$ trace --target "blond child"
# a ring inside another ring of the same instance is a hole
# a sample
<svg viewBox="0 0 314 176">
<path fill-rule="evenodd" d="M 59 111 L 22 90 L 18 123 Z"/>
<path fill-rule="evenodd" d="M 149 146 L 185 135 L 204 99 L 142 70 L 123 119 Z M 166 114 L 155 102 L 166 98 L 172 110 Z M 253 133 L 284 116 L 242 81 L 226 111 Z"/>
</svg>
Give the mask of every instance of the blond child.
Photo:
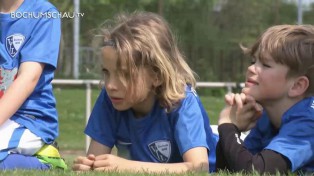
<svg viewBox="0 0 314 176">
<path fill-rule="evenodd" d="M 102 50 L 103 58 L 104 87 L 96 103 L 85 131 L 92 139 L 88 152 L 86 157 L 79 157 L 75 160 L 73 169 L 78 171 L 85 170 L 97 170 L 126 172 L 171 173 L 196 172 L 206 172 L 215 170 L 215 148 L 216 138 L 213 134 L 209 125 L 208 117 L 194 89 L 195 83 L 193 72 L 187 64 L 179 50 L 167 22 L 157 14 L 146 12 L 137 12 L 127 16 L 121 15 L 116 18 L 116 25 L 109 29 L 103 29 L 104 46 Z M 118 150 L 118 156 L 110 154 L 115 145 Z"/>
</svg>

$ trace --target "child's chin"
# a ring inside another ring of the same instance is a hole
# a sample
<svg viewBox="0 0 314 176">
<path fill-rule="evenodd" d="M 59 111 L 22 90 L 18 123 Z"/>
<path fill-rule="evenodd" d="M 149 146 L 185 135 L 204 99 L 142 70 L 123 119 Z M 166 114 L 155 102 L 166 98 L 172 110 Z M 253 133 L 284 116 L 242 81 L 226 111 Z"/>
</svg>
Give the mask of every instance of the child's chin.
<svg viewBox="0 0 314 176">
<path fill-rule="evenodd" d="M 253 91 L 252 90 L 252 89 L 246 87 L 242 89 L 242 93 L 244 93 L 246 95 L 252 96 L 253 98 L 257 98 L 256 97 Z"/>
<path fill-rule="evenodd" d="M 114 108 L 118 111 L 124 111 L 128 109 L 130 109 L 122 106 L 117 105 L 113 105 Z"/>
<path fill-rule="evenodd" d="M 242 89 L 242 93 L 244 93 L 246 95 L 251 95 L 252 97 L 251 93 L 251 89 L 249 87 L 245 87 Z"/>
</svg>

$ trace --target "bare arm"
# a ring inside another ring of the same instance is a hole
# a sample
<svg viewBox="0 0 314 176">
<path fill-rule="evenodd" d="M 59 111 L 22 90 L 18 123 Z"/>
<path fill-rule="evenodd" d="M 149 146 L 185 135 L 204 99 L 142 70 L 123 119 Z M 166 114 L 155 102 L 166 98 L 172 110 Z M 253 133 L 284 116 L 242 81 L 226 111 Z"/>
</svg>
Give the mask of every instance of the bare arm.
<svg viewBox="0 0 314 176">
<path fill-rule="evenodd" d="M 25 62 L 20 65 L 20 66 L 16 80 L 14 80 L 0 100 L 0 126 L 14 114 L 20 107 L 30 95 L 33 91 L 39 79 L 44 68 L 45 64 L 43 64 L 35 62 Z"/>
<path fill-rule="evenodd" d="M 94 140 L 91 140 L 91 142 L 88 150 L 87 155 L 92 154 L 96 156 L 104 154 L 110 154 L 111 152 L 111 148 L 108 147 L 102 144 L 101 144 Z"/>
<path fill-rule="evenodd" d="M 197 147 L 189 150 L 183 154 L 184 162 L 180 163 L 160 163 L 146 162 L 134 161 L 125 159 L 109 154 L 96 156 L 96 159 L 94 163 L 94 170 L 115 171 L 123 171 L 136 173 L 140 172 L 141 173 L 182 173 L 190 171 L 202 172 L 208 172 L 209 165 L 208 164 L 207 149 L 203 147 Z"/>
</svg>

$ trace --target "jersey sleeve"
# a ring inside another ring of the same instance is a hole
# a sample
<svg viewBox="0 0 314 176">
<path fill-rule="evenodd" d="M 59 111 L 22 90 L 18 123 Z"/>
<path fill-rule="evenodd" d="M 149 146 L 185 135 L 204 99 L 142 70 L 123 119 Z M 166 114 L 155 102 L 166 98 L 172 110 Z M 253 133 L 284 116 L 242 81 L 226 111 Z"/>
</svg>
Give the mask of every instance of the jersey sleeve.
<svg viewBox="0 0 314 176">
<path fill-rule="evenodd" d="M 269 174 L 275 174 L 278 172 L 282 174 L 287 174 L 289 167 L 289 161 L 282 155 L 278 153 L 271 150 L 264 150 L 254 155 L 244 146 L 240 137 L 241 133 L 234 124 L 230 123 L 225 123 L 218 126 L 219 135 L 219 141 L 217 145 L 217 161 L 216 165 L 218 170 L 222 170 L 227 169 L 230 171 L 235 172 L 244 171 L 244 173 L 252 172 L 254 170 L 262 174 L 266 173 Z"/>
<path fill-rule="evenodd" d="M 111 148 L 114 146 L 115 140 L 115 135 L 114 130 L 116 125 L 115 125 L 113 117 L 113 108 L 106 92 L 104 88 L 100 94 L 95 104 L 85 129 L 85 134 L 89 136 L 94 140 L 106 146 Z"/>
<path fill-rule="evenodd" d="M 2 62 L 8 58 L 10 58 L 10 57 L 7 53 L 5 49 L 5 47 L 2 43 L 1 41 L 0 43 L 0 62 L 1 60 L 0 64 L 2 64 Z"/>
<path fill-rule="evenodd" d="M 183 100 L 181 105 L 177 111 L 176 115 L 177 121 L 175 126 L 174 135 L 180 151 L 181 155 L 182 155 L 188 150 L 192 148 L 199 147 L 204 147 L 208 149 L 209 151 L 209 148 L 206 141 L 206 133 L 204 127 L 204 122 L 201 110 L 198 103 L 196 98 L 198 98 L 193 93 L 189 92 L 188 91 L 186 98 Z"/>
<path fill-rule="evenodd" d="M 54 69 L 57 67 L 57 63 L 59 51 L 60 38 L 61 34 L 61 22 L 59 18 L 53 18 L 43 17 L 39 19 L 31 19 L 34 20 L 38 20 L 34 28 L 28 41 L 24 45 L 20 52 L 21 56 L 21 62 L 25 62 L 30 61 L 43 63 L 50 66 Z M 53 8 L 48 11 L 52 13 L 57 12 L 57 10 Z"/>
<path fill-rule="evenodd" d="M 251 129 L 247 137 L 245 138 L 244 143 L 246 148 L 253 154 L 255 154 L 263 150 L 266 144 L 264 144 L 262 143 L 266 141 L 262 139 L 264 134 L 264 137 L 266 133 L 266 136 L 271 135 L 272 131 L 269 129 L 272 129 L 270 122 L 265 112 L 263 112 L 262 116 L 258 121 L 255 127 Z M 269 142 L 267 140 L 266 143 Z"/>
<path fill-rule="evenodd" d="M 300 114 L 296 116 L 290 116 L 289 122 L 284 124 L 281 128 L 278 135 L 275 137 L 273 139 L 266 148 L 267 149 L 275 151 L 285 156 L 290 160 L 291 164 L 291 169 L 293 172 L 304 166 L 313 160 L 314 154 L 313 152 L 309 152 L 314 150 L 314 137 L 313 133 L 314 125 L 314 118 L 306 115 Z"/>
</svg>

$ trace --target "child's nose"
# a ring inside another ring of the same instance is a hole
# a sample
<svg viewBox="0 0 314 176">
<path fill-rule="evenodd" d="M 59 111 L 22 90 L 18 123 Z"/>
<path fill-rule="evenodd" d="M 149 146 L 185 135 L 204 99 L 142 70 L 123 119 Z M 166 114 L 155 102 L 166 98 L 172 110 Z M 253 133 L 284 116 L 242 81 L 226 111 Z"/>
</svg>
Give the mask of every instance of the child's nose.
<svg viewBox="0 0 314 176">
<path fill-rule="evenodd" d="M 109 81 L 108 79 L 106 83 L 105 84 L 105 85 L 108 90 L 116 90 L 117 88 L 116 83 L 117 82 L 111 79 Z"/>
<path fill-rule="evenodd" d="M 255 73 L 256 71 L 256 64 L 253 64 L 249 66 L 247 70 L 247 73 Z"/>
</svg>

